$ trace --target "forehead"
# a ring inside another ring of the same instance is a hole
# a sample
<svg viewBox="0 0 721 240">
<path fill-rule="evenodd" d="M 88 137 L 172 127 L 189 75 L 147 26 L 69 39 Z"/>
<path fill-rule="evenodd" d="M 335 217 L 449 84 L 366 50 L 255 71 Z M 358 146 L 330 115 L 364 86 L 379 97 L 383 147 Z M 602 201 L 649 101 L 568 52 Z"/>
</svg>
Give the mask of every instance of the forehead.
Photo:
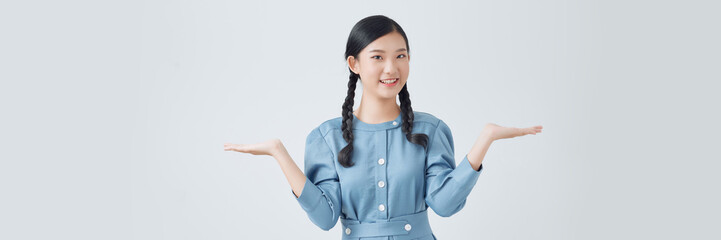
<svg viewBox="0 0 721 240">
<path fill-rule="evenodd" d="M 365 47 L 362 52 L 367 53 L 374 50 L 381 50 L 387 53 L 394 52 L 399 49 L 403 48 L 404 50 L 406 47 L 406 43 L 404 39 L 400 33 L 394 31 L 379 38 L 375 40 Z"/>
</svg>

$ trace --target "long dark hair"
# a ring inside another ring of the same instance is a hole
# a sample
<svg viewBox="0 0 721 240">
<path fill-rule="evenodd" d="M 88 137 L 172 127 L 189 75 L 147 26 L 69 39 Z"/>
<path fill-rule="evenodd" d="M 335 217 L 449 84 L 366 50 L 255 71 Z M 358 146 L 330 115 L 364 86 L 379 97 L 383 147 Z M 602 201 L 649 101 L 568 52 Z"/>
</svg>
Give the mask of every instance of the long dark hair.
<svg viewBox="0 0 721 240">
<path fill-rule="evenodd" d="M 409 53 L 410 51 L 408 40 L 405 33 L 399 24 L 393 20 L 383 15 L 373 15 L 360 20 L 352 29 L 347 42 L 345 54 L 346 60 L 350 55 L 357 59 L 360 51 L 373 41 L 389 33 L 396 32 L 400 33 L 406 42 L 406 48 Z M 351 157 L 353 149 L 353 131 L 352 133 L 353 110 L 356 84 L 360 76 L 354 72 L 349 68 L 350 74 L 349 78 L 347 96 L 342 107 L 342 127 L 343 137 L 348 144 L 342 149 L 338 155 L 338 162 L 344 167 L 350 167 L 354 165 Z M 401 127 L 407 138 L 410 142 L 421 145 L 426 148 L 428 141 L 428 136 L 425 134 L 411 134 L 413 126 L 414 116 L 406 83 L 399 93 L 400 105 L 403 114 Z"/>
</svg>

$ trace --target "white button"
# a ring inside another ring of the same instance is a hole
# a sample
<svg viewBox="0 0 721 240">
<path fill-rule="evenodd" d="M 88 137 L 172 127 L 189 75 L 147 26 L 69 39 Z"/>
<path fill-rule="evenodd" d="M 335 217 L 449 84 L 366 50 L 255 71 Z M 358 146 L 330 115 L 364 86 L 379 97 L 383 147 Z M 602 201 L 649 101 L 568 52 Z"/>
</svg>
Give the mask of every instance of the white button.
<svg viewBox="0 0 721 240">
<path fill-rule="evenodd" d="M 383 181 L 379 181 L 378 184 L 379 187 L 382 188 L 385 186 L 385 182 Z"/>
<path fill-rule="evenodd" d="M 404 228 L 406 231 L 410 231 L 411 229 L 411 225 L 410 224 L 406 224 L 404 227 Z"/>
<path fill-rule="evenodd" d="M 382 204 L 381 203 L 378 207 L 378 208 L 380 211 L 384 211 L 385 210 L 385 206 Z"/>
<path fill-rule="evenodd" d="M 378 161 L 379 166 L 380 165 L 383 165 L 385 162 L 386 161 L 382 158 L 381 157 Z"/>
<path fill-rule="evenodd" d="M 348 235 L 351 233 L 351 229 L 350 228 L 346 228 L 345 232 L 347 236 Z"/>
<path fill-rule="evenodd" d="M 397 125 L 397 122 L 395 121 L 391 124 L 396 125 Z"/>
</svg>

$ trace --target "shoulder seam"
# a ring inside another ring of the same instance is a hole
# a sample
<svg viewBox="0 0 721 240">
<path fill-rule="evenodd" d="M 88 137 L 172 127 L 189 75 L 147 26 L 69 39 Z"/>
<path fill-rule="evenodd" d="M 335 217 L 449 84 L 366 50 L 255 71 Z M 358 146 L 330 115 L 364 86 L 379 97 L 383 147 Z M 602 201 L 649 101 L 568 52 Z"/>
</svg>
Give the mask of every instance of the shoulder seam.
<svg viewBox="0 0 721 240">
<path fill-rule="evenodd" d="M 424 112 L 414 111 L 417 115 L 418 113 L 427 115 L 433 118 L 432 120 L 417 120 L 417 118 L 414 118 L 414 124 L 417 122 L 425 122 L 429 123 L 435 127 L 438 127 L 441 120 L 440 118 L 434 116 L 434 115 Z"/>
<path fill-rule="evenodd" d="M 326 133 L 323 133 L 320 129 L 320 127 L 315 128 L 317 129 L 320 134 L 320 138 L 321 137 L 331 153 L 332 156 L 335 157 L 335 154 L 331 151 L 331 148 L 327 141 L 325 137 L 330 131 L 331 130 L 326 131 Z"/>
<path fill-rule="evenodd" d="M 337 157 L 336 155 L 328 143 L 325 137 L 330 131 L 334 129 L 335 128 L 329 128 L 329 130 L 324 133 L 320 131 L 320 127 L 318 127 L 319 134 L 320 132 L 321 134 L 321 138 L 326 145 L 329 152 L 330 152 L 331 156 L 331 163 L 336 171 L 336 175 L 338 174 L 338 170 L 336 165 L 335 163 L 337 159 Z"/>
<path fill-rule="evenodd" d="M 440 125 L 439 122 L 437 122 L 432 133 L 431 132 L 431 137 L 428 143 L 428 147 L 426 149 L 426 161 L 427 161 L 429 149 L 431 149 L 431 145 L 435 139 L 436 133 Z"/>
</svg>

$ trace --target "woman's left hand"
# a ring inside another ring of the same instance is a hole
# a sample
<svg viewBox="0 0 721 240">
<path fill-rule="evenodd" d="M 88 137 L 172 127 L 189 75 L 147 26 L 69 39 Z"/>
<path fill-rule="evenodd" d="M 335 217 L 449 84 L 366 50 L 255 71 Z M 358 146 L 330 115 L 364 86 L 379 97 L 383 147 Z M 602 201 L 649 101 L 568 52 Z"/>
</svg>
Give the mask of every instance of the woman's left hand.
<svg viewBox="0 0 721 240">
<path fill-rule="evenodd" d="M 501 126 L 491 123 L 485 125 L 483 131 L 492 141 L 500 139 L 511 138 L 522 136 L 529 134 L 533 134 L 540 133 L 542 129 L 541 125 L 526 128 L 506 127 Z"/>
</svg>

